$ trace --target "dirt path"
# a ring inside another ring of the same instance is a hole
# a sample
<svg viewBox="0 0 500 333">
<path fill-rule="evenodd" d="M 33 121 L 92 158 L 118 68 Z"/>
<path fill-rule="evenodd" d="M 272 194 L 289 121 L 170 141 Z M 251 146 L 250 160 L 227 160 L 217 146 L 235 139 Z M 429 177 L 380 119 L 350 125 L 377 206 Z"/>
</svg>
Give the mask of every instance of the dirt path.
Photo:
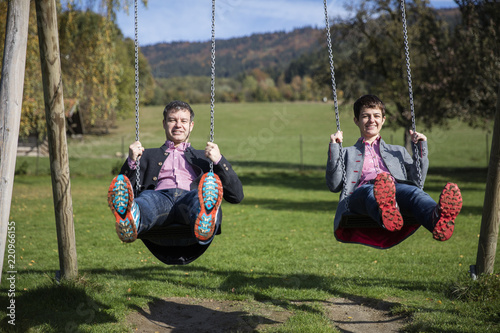
<svg viewBox="0 0 500 333">
<path fill-rule="evenodd" d="M 253 332 L 274 326 L 282 325 L 293 314 L 280 307 L 255 301 L 223 301 L 186 298 L 168 298 L 149 304 L 148 309 L 140 309 L 128 317 L 128 321 L 136 332 L 165 332 L 169 333 L 196 332 L 210 333 L 223 332 Z M 353 299 L 336 298 L 324 302 L 325 313 L 340 332 L 386 333 L 399 331 L 407 321 L 405 317 L 391 316 L 390 311 L 391 303 L 381 302 L 369 306 L 365 305 L 361 299 Z M 302 302 L 297 305 L 305 304 Z"/>
</svg>

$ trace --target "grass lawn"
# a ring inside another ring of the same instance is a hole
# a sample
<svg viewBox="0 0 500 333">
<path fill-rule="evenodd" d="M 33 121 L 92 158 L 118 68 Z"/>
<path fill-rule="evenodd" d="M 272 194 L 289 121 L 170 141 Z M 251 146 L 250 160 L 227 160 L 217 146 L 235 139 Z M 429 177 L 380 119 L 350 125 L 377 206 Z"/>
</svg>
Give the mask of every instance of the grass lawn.
<svg viewBox="0 0 500 333">
<path fill-rule="evenodd" d="M 18 158 L 16 168 L 20 171 L 15 180 L 10 220 L 16 223 L 16 326 L 9 325 L 7 313 L 9 284 L 5 267 L 0 288 L 0 332 L 134 332 L 136 327 L 126 321 L 126 315 L 165 297 L 189 297 L 198 299 L 253 301 L 273 305 L 293 314 L 284 324 L 268 329 L 273 332 L 336 332 L 335 326 L 326 315 L 321 303 L 335 297 L 362 298 L 369 304 L 383 300 L 393 304 L 392 312 L 407 316 L 410 320 L 404 329 L 409 332 L 500 332 L 500 262 L 495 263 L 495 275 L 472 282 L 467 271 L 476 258 L 487 169 L 485 130 L 471 129 L 460 123 L 452 123 L 449 130 L 416 128 L 428 136 L 431 163 L 425 189 L 436 201 L 443 186 L 449 181 L 459 183 L 465 201 L 453 237 L 447 242 L 438 242 L 423 228 L 398 246 L 384 251 L 362 246 L 338 243 L 333 236 L 333 219 L 339 195 L 328 191 L 324 179 L 329 136 L 336 128 L 331 104 L 308 103 L 216 104 L 215 140 L 240 177 L 244 186 L 245 200 L 239 205 L 224 204 L 223 233 L 217 237 L 204 255 L 188 266 L 166 266 L 151 255 L 140 241 L 123 245 L 116 236 L 106 197 L 109 184 L 135 136 L 134 120 L 119 121 L 107 136 L 69 139 L 71 186 L 78 258 L 79 278 L 74 281 L 55 282 L 59 261 L 48 158 Z M 141 112 L 141 141 L 145 147 L 159 147 L 166 140 L 161 125 L 162 107 L 142 107 Z M 209 105 L 193 105 L 196 115 L 191 142 L 197 148 L 202 148 L 209 137 Z M 346 145 L 353 144 L 359 135 L 348 106 L 342 109 L 341 119 Z M 385 129 L 382 135 L 387 142 L 401 145 L 404 132 Z"/>
</svg>

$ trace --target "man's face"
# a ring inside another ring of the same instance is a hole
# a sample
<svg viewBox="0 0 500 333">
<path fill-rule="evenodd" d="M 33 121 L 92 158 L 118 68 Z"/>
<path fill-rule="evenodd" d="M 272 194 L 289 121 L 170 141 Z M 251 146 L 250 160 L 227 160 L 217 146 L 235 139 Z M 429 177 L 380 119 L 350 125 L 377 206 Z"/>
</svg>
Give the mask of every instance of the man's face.
<svg viewBox="0 0 500 333">
<path fill-rule="evenodd" d="M 172 141 L 176 146 L 183 142 L 187 142 L 190 134 L 193 128 L 194 124 L 190 119 L 190 113 L 188 110 L 184 110 L 174 110 L 169 112 L 166 119 L 163 120 L 163 126 L 165 130 L 167 140 Z"/>
<path fill-rule="evenodd" d="M 368 108 L 360 111 L 359 119 L 354 118 L 355 124 L 359 127 L 361 135 L 366 140 L 370 142 L 377 138 L 380 132 L 385 121 L 385 116 L 382 115 L 382 111 L 378 109 L 374 108 Z"/>
</svg>

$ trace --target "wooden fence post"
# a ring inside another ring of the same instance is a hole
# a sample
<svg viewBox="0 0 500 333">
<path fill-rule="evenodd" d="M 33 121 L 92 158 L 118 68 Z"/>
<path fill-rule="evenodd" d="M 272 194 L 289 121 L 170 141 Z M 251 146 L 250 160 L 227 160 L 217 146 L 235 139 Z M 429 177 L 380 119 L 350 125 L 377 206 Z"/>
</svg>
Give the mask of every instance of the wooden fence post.
<svg viewBox="0 0 500 333">
<path fill-rule="evenodd" d="M 30 1 L 26 0 L 8 1 L 8 9 L 4 51 L 0 85 L 0 282 L 2 274 L 6 245 L 15 169 L 21 113 L 25 68 L 29 18 Z M 15 271 L 15 265 L 8 265 L 7 271 Z"/>
<path fill-rule="evenodd" d="M 36 0 L 36 7 L 43 85 L 48 137 L 54 206 L 58 241 L 59 260 L 62 278 L 71 279 L 76 277 L 78 273 L 76 248 L 71 193 L 68 153 L 66 137 L 66 120 L 64 112 L 63 89 L 59 45 L 56 4 L 56 0 Z"/>
<path fill-rule="evenodd" d="M 492 139 L 491 150 L 486 187 L 481 226 L 477 257 L 475 267 L 471 267 L 473 277 L 484 273 L 489 274 L 493 273 L 497 245 L 500 222 L 500 85 L 497 100 L 497 104 Z"/>
</svg>

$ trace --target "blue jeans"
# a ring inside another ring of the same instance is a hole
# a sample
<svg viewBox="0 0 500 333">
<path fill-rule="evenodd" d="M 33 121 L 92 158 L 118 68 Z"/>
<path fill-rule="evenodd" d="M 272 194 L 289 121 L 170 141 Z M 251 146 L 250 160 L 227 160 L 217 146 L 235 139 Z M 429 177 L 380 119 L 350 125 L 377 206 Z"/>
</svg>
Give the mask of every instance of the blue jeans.
<svg viewBox="0 0 500 333">
<path fill-rule="evenodd" d="M 437 204 L 426 192 L 416 186 L 405 184 L 396 183 L 396 200 L 402 215 L 412 215 L 423 226 L 427 229 L 432 232 L 434 227 L 433 222 L 433 212 Z M 366 184 L 357 188 L 349 197 L 349 211 L 355 214 L 367 215 L 382 225 L 380 211 L 373 192 L 373 184 Z"/>
<path fill-rule="evenodd" d="M 146 190 L 133 200 L 139 205 L 141 217 L 139 226 L 137 230 L 138 234 L 149 230 L 156 226 L 166 226 L 172 224 L 194 225 L 197 217 L 200 211 L 200 204 L 197 190 L 188 191 L 181 189 L 168 189 L 164 190 Z"/>
</svg>

